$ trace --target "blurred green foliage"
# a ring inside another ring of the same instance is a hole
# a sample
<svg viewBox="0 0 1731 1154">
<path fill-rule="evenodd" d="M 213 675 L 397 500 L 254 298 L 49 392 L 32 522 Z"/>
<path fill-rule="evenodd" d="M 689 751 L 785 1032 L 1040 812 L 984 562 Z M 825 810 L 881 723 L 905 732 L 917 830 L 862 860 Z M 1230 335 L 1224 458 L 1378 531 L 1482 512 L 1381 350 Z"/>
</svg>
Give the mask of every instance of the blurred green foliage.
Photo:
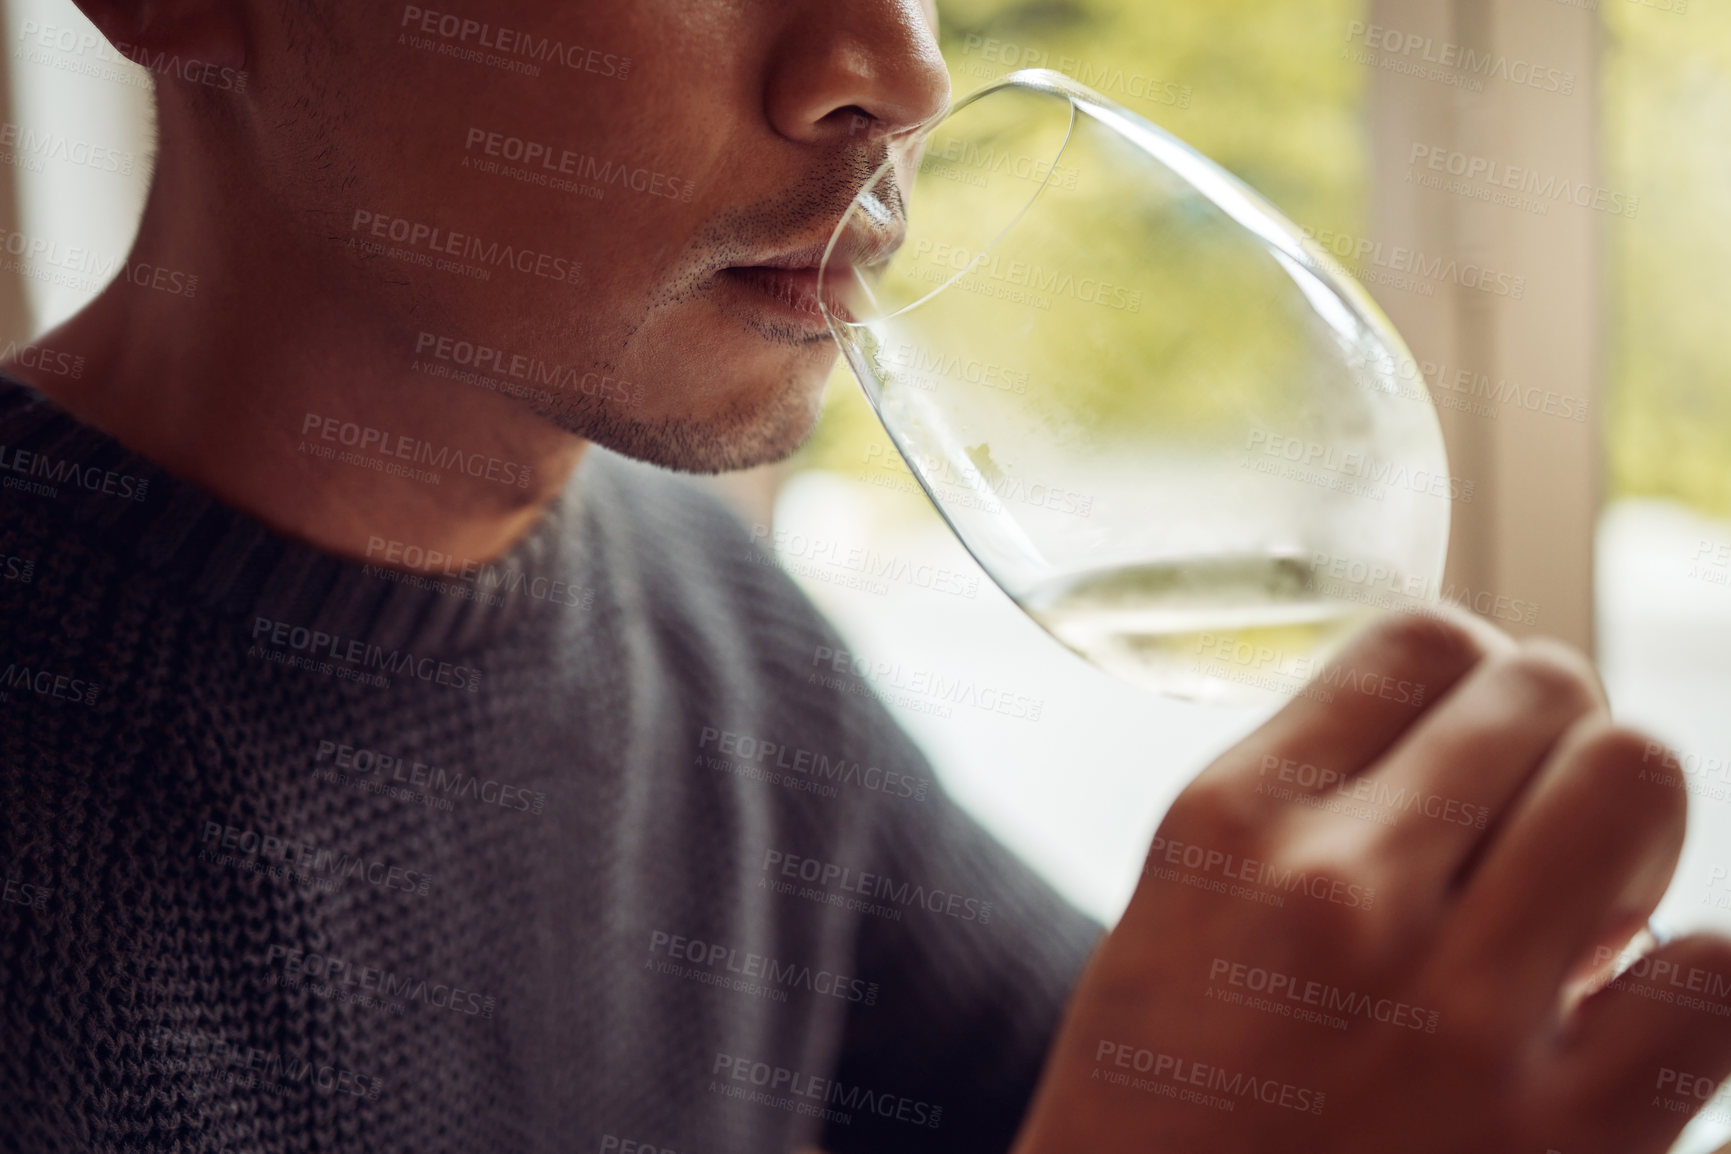
<svg viewBox="0 0 1731 1154">
<path fill-rule="evenodd" d="M 1731 515 L 1731 349 L 1720 330 L 1731 299 L 1731 9 L 1725 0 L 1662 0 L 1599 0 L 1607 35 L 1602 97 L 1605 187 L 1641 198 L 1636 218 L 1606 218 L 1607 399 L 1603 410 L 1611 496 L 1670 497 L 1718 515 Z M 1069 72 L 1211 155 L 1308 228 L 1362 235 L 1369 186 L 1363 120 L 1368 73 L 1341 54 L 1344 27 L 1364 14 L 1361 0 L 948 0 L 940 0 L 943 45 L 958 95 L 1023 64 L 1042 64 Z M 840 367 L 827 396 L 825 420 L 795 465 L 858 471 L 863 445 L 882 434 L 847 370 Z M 1231 323 L 1233 302 L 1210 298 L 1204 286 L 1189 317 Z"/>
<path fill-rule="evenodd" d="M 1607 220 L 1609 363 L 1606 423 L 1611 496 L 1674 497 L 1715 515 L 1731 515 L 1731 347 L 1723 329 L 1731 302 L 1731 6 L 1720 0 L 1692 0 L 1683 12 L 1622 0 L 1601 0 L 1607 31 L 1603 101 L 1605 187 L 1641 197 L 1637 218 Z"/>
<path fill-rule="evenodd" d="M 942 42 L 958 97 L 1020 67 L 1045 66 L 1068 73 L 1180 137 L 1231 170 L 1305 227 L 1361 233 L 1368 187 L 1362 117 L 1368 73 L 1341 55 L 1346 26 L 1362 14 L 1363 0 L 1090 0 L 940 0 Z M 827 392 L 825 419 L 794 465 L 860 472 L 867 444 L 883 435 L 852 377 L 842 367 Z M 1219 350 L 1223 343 L 1203 330 L 1242 321 L 1231 276 L 1197 277 L 1183 316 L 1150 317 L 1150 341 L 1164 356 L 1182 357 L 1182 334 L 1195 331 L 1198 343 Z M 1200 404 L 1212 393 L 1204 388 L 1193 397 Z"/>
</svg>

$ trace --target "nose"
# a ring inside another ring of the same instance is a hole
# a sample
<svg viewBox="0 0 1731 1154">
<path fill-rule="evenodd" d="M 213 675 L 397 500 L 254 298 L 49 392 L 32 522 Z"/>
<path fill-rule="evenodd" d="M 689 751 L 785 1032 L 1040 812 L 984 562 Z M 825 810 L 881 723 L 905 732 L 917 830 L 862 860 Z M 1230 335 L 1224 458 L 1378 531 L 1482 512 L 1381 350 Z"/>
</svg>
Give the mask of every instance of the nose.
<svg viewBox="0 0 1731 1154">
<path fill-rule="evenodd" d="M 905 130 L 937 117 L 947 107 L 950 91 L 948 73 L 939 51 L 931 8 L 922 0 L 777 0 L 792 14 L 774 48 L 766 98 L 768 118 L 778 133 L 794 141 L 821 143 L 866 133 L 873 137 Z"/>
</svg>

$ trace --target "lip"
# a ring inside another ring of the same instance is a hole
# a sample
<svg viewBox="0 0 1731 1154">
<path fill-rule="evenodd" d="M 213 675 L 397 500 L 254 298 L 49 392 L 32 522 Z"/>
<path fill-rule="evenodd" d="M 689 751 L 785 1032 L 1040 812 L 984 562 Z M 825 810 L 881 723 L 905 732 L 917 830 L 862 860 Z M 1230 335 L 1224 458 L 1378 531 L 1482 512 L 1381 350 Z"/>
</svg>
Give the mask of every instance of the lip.
<svg viewBox="0 0 1731 1154">
<path fill-rule="evenodd" d="M 828 334 L 828 324 L 820 302 L 821 284 L 819 267 L 815 264 L 806 265 L 769 263 L 749 266 L 735 266 L 722 269 L 720 277 L 801 328 L 816 334 Z M 827 304 L 831 313 L 845 320 L 851 318 L 845 306 L 832 290 L 823 295 L 822 303 Z"/>
<path fill-rule="evenodd" d="M 735 265 L 719 270 L 722 278 L 776 308 L 783 316 L 818 334 L 829 332 L 824 312 L 847 324 L 857 320 L 846 301 L 861 271 L 876 271 L 886 264 L 905 237 L 905 226 L 898 221 L 889 227 L 848 230 L 830 255 L 828 277 L 822 275 L 824 256 L 829 247 L 827 242 L 758 257 L 749 265 Z"/>
</svg>

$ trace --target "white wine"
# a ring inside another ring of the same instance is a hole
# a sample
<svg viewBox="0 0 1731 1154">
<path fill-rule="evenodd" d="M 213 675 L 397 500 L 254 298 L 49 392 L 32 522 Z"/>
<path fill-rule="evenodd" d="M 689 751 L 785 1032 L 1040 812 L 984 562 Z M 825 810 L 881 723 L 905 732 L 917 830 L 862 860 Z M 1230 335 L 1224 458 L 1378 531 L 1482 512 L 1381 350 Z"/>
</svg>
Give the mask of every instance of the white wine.
<svg viewBox="0 0 1731 1154">
<path fill-rule="evenodd" d="M 1329 653 L 1369 615 L 1365 607 L 1334 599 L 1320 589 L 1315 571 L 1304 556 L 1266 554 L 1210 557 L 1108 569 L 1067 576 L 1038 586 L 1016 599 L 1023 609 L 1069 648 L 1113 674 L 1150 690 L 1196 700 L 1245 703 L 1301 692 Z"/>
</svg>

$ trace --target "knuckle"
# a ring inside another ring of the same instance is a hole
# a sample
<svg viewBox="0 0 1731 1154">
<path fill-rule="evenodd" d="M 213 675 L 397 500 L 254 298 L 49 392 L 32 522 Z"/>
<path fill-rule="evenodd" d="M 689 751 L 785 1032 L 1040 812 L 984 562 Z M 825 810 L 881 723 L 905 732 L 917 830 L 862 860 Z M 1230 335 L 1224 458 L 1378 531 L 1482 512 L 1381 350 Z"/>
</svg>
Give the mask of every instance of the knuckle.
<svg viewBox="0 0 1731 1154">
<path fill-rule="evenodd" d="M 1489 651 L 1481 630 L 1453 615 L 1422 613 L 1397 613 L 1382 616 L 1367 629 L 1367 640 L 1380 652 L 1386 652 L 1414 671 L 1459 669 L 1473 664 L 1487 656 Z"/>
<path fill-rule="evenodd" d="M 1361 842 L 1328 847 L 1312 844 L 1288 847 L 1270 862 L 1270 880 L 1317 921 L 1353 926 L 1352 940 L 1369 943 L 1388 908 L 1383 875 L 1377 864 L 1381 860 L 1374 855 L 1374 841 Z"/>
<path fill-rule="evenodd" d="M 1172 804 L 1162 825 L 1162 832 L 1170 828 L 1193 838 L 1220 844 L 1242 844 L 1252 840 L 1257 829 L 1268 820 L 1251 806 L 1244 790 L 1230 779 L 1205 777 L 1190 784 Z"/>
<path fill-rule="evenodd" d="M 1602 807 L 1613 808 L 1627 820 L 1639 816 L 1680 831 L 1686 819 L 1687 793 L 1667 774 L 1645 773 L 1656 752 L 1665 752 L 1665 745 L 1637 730 L 1596 719 L 1579 723 L 1563 757 L 1562 770 L 1575 778 L 1579 787 L 1600 798 Z"/>
<path fill-rule="evenodd" d="M 1596 673 L 1585 657 L 1567 646 L 1541 639 L 1524 643 L 1501 661 L 1501 671 L 1504 676 L 1520 684 L 1527 693 L 1546 705 L 1574 708 L 1584 712 L 1603 708 L 1603 699 Z"/>
</svg>

